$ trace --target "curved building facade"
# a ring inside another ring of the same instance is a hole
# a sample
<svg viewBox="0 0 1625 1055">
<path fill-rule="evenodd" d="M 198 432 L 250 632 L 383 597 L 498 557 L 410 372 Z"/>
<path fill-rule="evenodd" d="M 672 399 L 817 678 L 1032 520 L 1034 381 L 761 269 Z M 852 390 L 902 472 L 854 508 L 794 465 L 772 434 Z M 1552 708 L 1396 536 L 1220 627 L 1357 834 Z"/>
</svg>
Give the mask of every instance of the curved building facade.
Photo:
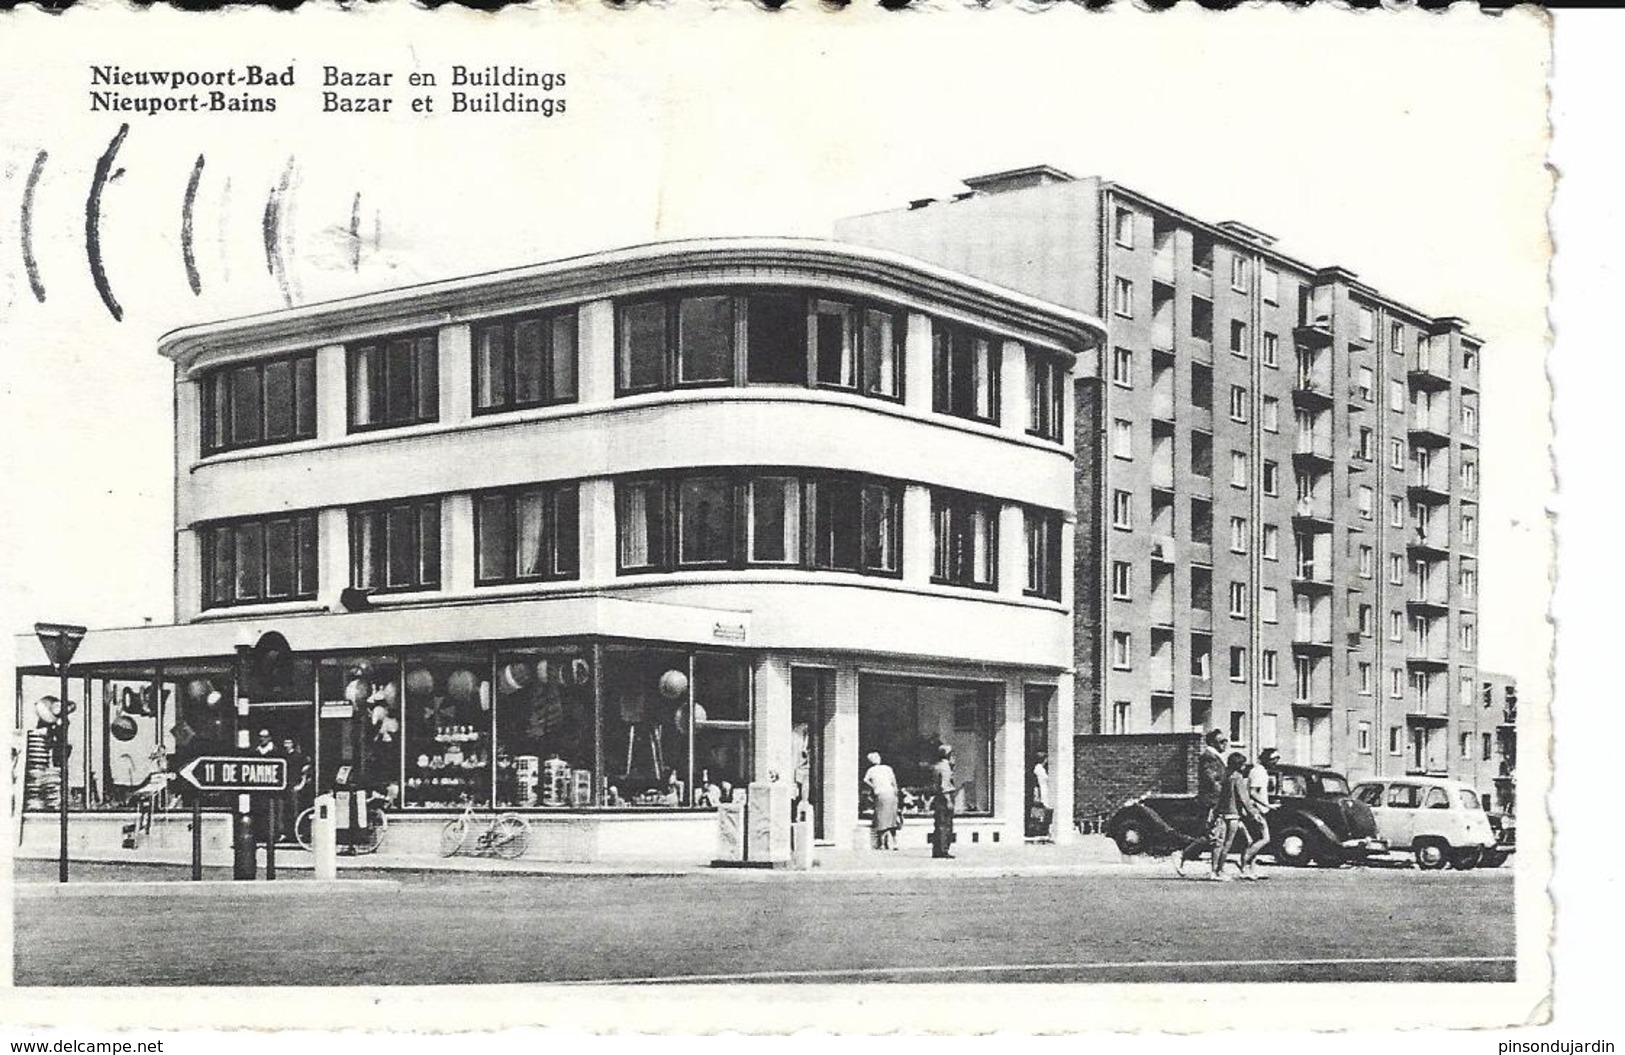
<svg viewBox="0 0 1625 1055">
<path fill-rule="evenodd" d="M 746 238 L 651 245 L 179 330 L 159 345 L 176 368 L 176 625 L 91 632 L 79 656 L 89 720 L 79 723 L 66 791 L 77 809 L 115 812 L 151 771 L 247 730 L 266 733 L 309 779 L 287 802 L 336 787 L 366 787 L 391 799 L 392 846 L 429 851 L 445 813 L 461 804 L 533 811 L 533 857 L 708 859 L 716 838 L 713 808 L 748 783 L 778 783 L 827 845 L 865 845 L 864 756 L 876 750 L 898 771 L 905 816 L 925 817 L 926 766 L 943 743 L 957 756 L 962 840 L 1017 842 L 1030 833 L 1036 756 L 1064 783 L 1072 738 L 1073 378 L 1093 373 L 1103 328 L 1093 318 L 893 253 L 813 241 Z M 238 650 L 276 630 L 292 652 L 274 671 L 246 672 Z M 1065 785 L 1048 789 L 1056 837 L 1071 831 Z M 905 824 L 904 844 L 925 845 L 928 822 Z"/>
</svg>

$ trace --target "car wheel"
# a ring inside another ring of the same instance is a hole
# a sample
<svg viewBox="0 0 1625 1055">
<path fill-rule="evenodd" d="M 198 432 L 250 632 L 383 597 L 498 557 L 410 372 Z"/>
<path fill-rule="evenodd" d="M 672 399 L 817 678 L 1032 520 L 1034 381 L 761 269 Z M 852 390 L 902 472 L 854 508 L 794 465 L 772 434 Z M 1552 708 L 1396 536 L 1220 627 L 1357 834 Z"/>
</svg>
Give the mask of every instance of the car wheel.
<svg viewBox="0 0 1625 1055">
<path fill-rule="evenodd" d="M 1145 829 L 1139 822 L 1129 821 L 1119 827 L 1113 837 L 1120 852 L 1126 856 L 1138 855 L 1146 851 L 1147 843 L 1147 833 Z"/>
<path fill-rule="evenodd" d="M 1282 831 L 1275 841 L 1274 857 L 1279 864 L 1297 867 L 1304 867 L 1311 863 L 1314 856 L 1313 844 L 1308 833 L 1299 829 L 1287 829 Z"/>
<path fill-rule="evenodd" d="M 1454 852 L 1450 858 L 1450 867 L 1456 870 L 1469 870 L 1478 866 L 1481 862 L 1483 855 L 1481 848 L 1473 847 Z"/>
<path fill-rule="evenodd" d="M 1416 844 L 1414 848 L 1414 856 L 1418 867 L 1424 870 L 1436 870 L 1443 869 L 1449 862 L 1450 857 L 1448 845 L 1438 840 L 1426 840 Z"/>
</svg>

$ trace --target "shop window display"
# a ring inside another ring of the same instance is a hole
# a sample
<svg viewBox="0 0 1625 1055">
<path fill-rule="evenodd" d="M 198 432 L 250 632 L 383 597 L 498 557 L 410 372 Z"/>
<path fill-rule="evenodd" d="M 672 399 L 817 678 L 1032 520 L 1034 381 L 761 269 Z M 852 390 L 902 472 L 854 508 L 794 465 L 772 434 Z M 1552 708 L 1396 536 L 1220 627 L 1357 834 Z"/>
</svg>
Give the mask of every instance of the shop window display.
<svg viewBox="0 0 1625 1055">
<path fill-rule="evenodd" d="M 863 760 L 869 752 L 878 752 L 897 774 L 901 809 L 908 816 L 930 816 L 930 767 L 936 760 L 939 745 L 951 745 L 959 788 L 955 812 L 968 815 L 991 815 L 993 808 L 992 730 L 1000 687 L 996 684 L 865 677 L 860 681 L 858 771 L 866 769 Z M 867 815 L 873 804 L 863 800 L 863 811 Z"/>
<path fill-rule="evenodd" d="M 560 808 L 592 806 L 596 784 L 594 764 L 595 746 L 593 672 L 590 652 L 581 647 L 508 650 L 496 655 L 495 706 L 496 724 L 495 795 L 498 808 L 527 807 Z"/>
<path fill-rule="evenodd" d="M 491 653 L 485 650 L 449 650 L 406 654 L 404 662 L 406 807 L 452 807 L 469 797 L 477 806 L 491 802 L 493 699 Z"/>
<path fill-rule="evenodd" d="M 392 803 L 399 802 L 401 743 L 404 725 L 400 683 L 400 666 L 396 657 L 386 654 L 325 657 L 318 666 L 318 728 L 315 772 L 317 789 L 326 791 L 338 788 L 366 789 L 385 797 Z"/>
</svg>

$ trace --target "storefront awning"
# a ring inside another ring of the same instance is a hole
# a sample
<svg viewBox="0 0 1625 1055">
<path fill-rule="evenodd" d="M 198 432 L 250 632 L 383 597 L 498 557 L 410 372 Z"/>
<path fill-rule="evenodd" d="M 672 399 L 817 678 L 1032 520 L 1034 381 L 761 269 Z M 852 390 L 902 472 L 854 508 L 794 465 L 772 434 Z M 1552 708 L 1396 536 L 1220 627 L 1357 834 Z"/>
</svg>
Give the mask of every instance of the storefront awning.
<svg viewBox="0 0 1625 1055">
<path fill-rule="evenodd" d="M 427 606 L 402 606 L 347 613 L 313 612 L 211 619 L 190 624 L 90 630 L 75 657 L 74 667 L 232 656 L 238 644 L 253 644 L 265 631 L 281 631 L 295 652 L 322 652 L 494 640 L 596 636 L 738 647 L 752 645 L 750 612 L 598 596 L 575 596 Z M 49 668 L 37 639 L 32 634 L 15 636 L 14 651 L 19 672 L 48 674 Z"/>
</svg>

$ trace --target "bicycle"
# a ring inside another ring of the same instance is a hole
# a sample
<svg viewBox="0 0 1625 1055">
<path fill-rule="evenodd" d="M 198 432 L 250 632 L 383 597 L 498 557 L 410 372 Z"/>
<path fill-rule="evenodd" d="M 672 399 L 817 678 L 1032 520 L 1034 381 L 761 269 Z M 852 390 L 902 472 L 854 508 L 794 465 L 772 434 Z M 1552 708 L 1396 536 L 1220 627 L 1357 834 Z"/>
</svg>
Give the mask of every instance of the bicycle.
<svg viewBox="0 0 1625 1055">
<path fill-rule="evenodd" d="M 441 856 L 449 858 L 463 852 L 472 835 L 472 844 L 468 852 L 475 856 L 494 856 L 510 860 L 522 857 L 528 847 L 530 832 L 529 824 L 524 817 L 513 813 L 505 813 L 495 816 L 477 832 L 472 799 L 464 797 L 462 815 L 446 823 L 442 830 L 440 844 Z"/>
<path fill-rule="evenodd" d="M 349 855 L 365 855 L 377 852 L 384 843 L 388 825 L 386 814 L 378 803 L 387 800 L 389 796 L 371 793 L 367 801 L 367 822 L 364 828 L 351 830 L 350 839 L 338 845 L 338 852 Z M 314 806 L 302 811 L 295 820 L 293 832 L 295 839 L 302 848 L 308 851 L 312 849 L 312 823 L 315 812 Z"/>
</svg>

